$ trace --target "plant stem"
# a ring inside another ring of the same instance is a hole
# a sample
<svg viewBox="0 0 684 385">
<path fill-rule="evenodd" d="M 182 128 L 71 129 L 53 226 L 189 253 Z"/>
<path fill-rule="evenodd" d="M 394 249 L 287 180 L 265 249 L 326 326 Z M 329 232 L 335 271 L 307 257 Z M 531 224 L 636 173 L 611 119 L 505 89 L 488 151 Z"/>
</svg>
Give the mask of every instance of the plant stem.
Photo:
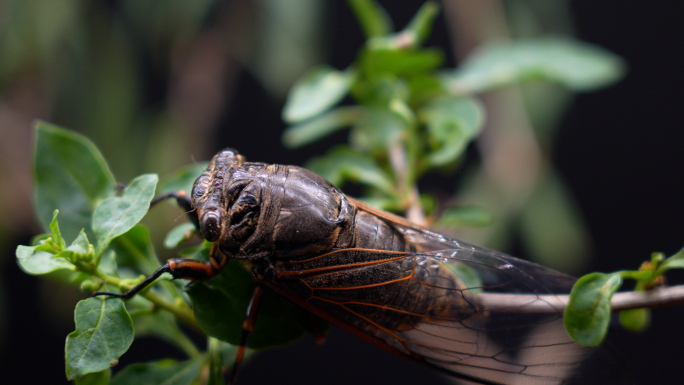
<svg viewBox="0 0 684 385">
<path fill-rule="evenodd" d="M 514 313 L 557 313 L 563 311 L 569 301 L 569 295 L 548 295 L 514 294 L 483 293 L 476 296 L 480 305 L 485 310 Z M 613 295 L 611 302 L 612 311 L 617 311 L 641 308 L 652 308 L 684 304 L 684 285 L 655 288 L 647 291 L 629 292 L 620 292 Z"/>
</svg>

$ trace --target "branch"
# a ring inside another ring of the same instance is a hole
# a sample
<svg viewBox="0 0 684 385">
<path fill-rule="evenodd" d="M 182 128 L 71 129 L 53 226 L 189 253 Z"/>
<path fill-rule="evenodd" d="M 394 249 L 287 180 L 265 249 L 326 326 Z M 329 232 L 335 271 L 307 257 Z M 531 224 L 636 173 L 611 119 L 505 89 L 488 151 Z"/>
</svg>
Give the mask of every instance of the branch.
<svg viewBox="0 0 684 385">
<path fill-rule="evenodd" d="M 570 295 L 546 295 L 512 294 L 483 293 L 476 296 L 479 302 L 485 310 L 515 313 L 556 313 L 565 309 Z M 640 292 L 622 292 L 614 294 L 611 301 L 612 311 L 619 311 L 646 307 L 651 308 L 679 305 L 684 304 L 684 285 L 662 287 Z"/>
</svg>

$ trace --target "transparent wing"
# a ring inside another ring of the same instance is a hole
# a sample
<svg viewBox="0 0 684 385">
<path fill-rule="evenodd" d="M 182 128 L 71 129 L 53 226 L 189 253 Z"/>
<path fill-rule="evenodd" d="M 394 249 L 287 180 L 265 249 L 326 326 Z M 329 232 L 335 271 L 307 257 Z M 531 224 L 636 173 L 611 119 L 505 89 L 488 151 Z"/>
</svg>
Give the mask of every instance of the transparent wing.
<svg viewBox="0 0 684 385">
<path fill-rule="evenodd" d="M 277 279 L 266 283 L 277 291 L 327 320 L 388 350 L 425 363 L 459 377 L 482 383 L 523 384 L 552 384 L 565 383 L 577 373 L 580 366 L 594 351 L 574 343 L 565 332 L 562 321 L 562 310 L 553 299 L 556 293 L 568 292 L 574 281 L 571 277 L 507 255 L 446 238 L 426 230 L 409 228 L 404 233 L 414 244 L 418 252 L 403 252 L 362 249 L 337 250 L 304 260 L 281 261 L 276 264 Z"/>
</svg>

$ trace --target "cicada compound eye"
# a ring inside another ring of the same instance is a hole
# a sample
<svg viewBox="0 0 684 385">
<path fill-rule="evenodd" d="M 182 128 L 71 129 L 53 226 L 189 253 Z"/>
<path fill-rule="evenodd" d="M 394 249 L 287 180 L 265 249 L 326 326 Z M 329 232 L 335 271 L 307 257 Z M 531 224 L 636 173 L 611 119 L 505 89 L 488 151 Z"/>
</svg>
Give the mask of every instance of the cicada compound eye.
<svg viewBox="0 0 684 385">
<path fill-rule="evenodd" d="M 214 242 L 218 240 L 220 235 L 221 229 L 221 219 L 219 213 L 213 211 L 205 212 L 200 221 L 200 230 L 203 236 L 206 240 L 210 242 Z"/>
</svg>

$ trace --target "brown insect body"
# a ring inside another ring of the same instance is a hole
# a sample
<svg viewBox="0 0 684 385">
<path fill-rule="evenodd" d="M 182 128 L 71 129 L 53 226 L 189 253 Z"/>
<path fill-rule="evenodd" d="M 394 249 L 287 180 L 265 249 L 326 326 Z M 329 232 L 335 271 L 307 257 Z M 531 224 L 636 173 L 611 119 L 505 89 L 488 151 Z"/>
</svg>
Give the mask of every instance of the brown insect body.
<svg viewBox="0 0 684 385">
<path fill-rule="evenodd" d="M 261 283 L 334 324 L 394 353 L 423 362 L 457 376 L 488 383 L 552 384 L 565 382 L 593 350 L 576 345 L 566 334 L 562 322 L 562 308 L 536 314 L 505 307 L 486 307 L 480 303 L 480 296 L 487 293 L 520 293 L 542 295 L 569 291 L 575 279 L 549 269 L 496 252 L 444 237 L 391 214 L 374 209 L 361 202 L 347 197 L 323 178 L 300 167 L 249 162 L 229 148 L 217 154 L 195 184 L 191 196 L 201 234 L 209 241 L 215 241 L 219 251 L 212 256 L 212 263 L 217 270 L 230 258 L 240 259 Z"/>
</svg>

